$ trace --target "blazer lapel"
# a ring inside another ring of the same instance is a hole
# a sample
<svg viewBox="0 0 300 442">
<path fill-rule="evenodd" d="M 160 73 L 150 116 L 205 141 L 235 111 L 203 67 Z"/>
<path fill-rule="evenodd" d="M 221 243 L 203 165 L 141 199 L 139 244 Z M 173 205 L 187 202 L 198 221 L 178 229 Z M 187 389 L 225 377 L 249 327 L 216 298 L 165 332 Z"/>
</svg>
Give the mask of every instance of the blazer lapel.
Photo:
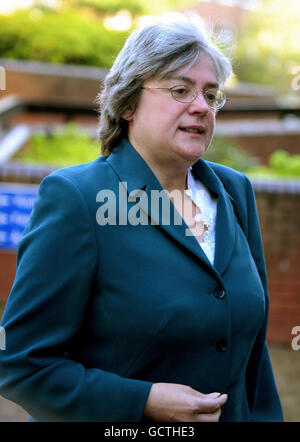
<svg viewBox="0 0 300 442">
<path fill-rule="evenodd" d="M 162 229 L 179 243 L 190 251 L 196 258 L 201 260 L 218 279 L 226 267 L 230 258 L 233 248 L 234 230 L 232 226 L 232 220 L 230 210 L 230 206 L 227 202 L 226 192 L 221 182 L 210 167 L 203 160 L 199 160 L 193 167 L 193 173 L 218 195 L 216 238 L 216 250 L 214 267 L 212 266 L 206 255 L 182 218 L 177 211 L 152 171 L 143 159 L 133 147 L 127 139 L 124 139 L 114 150 L 107 160 L 119 178 L 126 186 L 129 201 L 135 201 L 138 206 L 149 218 L 149 223 L 159 226 Z M 157 210 L 157 206 L 151 206 L 151 200 L 153 203 L 153 191 L 159 192 L 162 203 L 159 208 L 163 207 L 164 202 L 170 209 L 168 214 L 170 218 L 164 216 L 163 210 Z M 143 190 L 147 195 L 148 206 L 146 206 L 138 196 Z"/>
<path fill-rule="evenodd" d="M 217 207 L 215 249 L 214 266 L 220 275 L 222 275 L 226 269 L 230 261 L 235 244 L 236 228 L 236 221 L 232 203 L 232 198 L 225 189 L 221 181 L 209 165 L 204 160 L 200 159 L 197 163 L 195 163 L 192 170 L 196 177 L 202 181 L 205 185 L 217 195 Z"/>
<path fill-rule="evenodd" d="M 154 211 L 151 206 L 148 215 L 151 219 L 151 223 L 157 225 L 176 240 L 179 243 L 186 248 L 198 258 L 211 268 L 211 264 L 203 250 L 199 245 L 196 239 L 182 217 L 177 210 L 166 192 L 164 191 L 158 182 L 158 186 L 151 183 L 146 186 L 145 190 L 148 196 L 148 201 L 153 201 L 153 191 L 160 190 L 161 203 L 160 208 L 164 206 L 168 208 L 164 214 L 164 210 L 157 210 L 157 205 Z"/>
</svg>

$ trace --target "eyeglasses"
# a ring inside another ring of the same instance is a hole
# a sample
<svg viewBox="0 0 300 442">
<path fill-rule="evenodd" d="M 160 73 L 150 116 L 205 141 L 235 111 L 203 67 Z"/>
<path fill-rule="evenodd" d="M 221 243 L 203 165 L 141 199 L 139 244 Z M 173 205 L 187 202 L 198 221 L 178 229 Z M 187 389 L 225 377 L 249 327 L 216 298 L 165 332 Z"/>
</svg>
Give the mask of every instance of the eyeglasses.
<svg viewBox="0 0 300 442">
<path fill-rule="evenodd" d="M 141 89 L 164 89 L 169 90 L 174 100 L 184 103 L 192 103 L 196 99 L 199 94 L 198 90 L 192 85 L 178 85 L 171 87 L 157 87 L 145 86 Z M 221 109 L 225 105 L 226 101 L 226 97 L 225 93 L 221 90 L 215 88 L 211 88 L 201 92 L 207 104 L 212 110 L 217 111 Z"/>
</svg>

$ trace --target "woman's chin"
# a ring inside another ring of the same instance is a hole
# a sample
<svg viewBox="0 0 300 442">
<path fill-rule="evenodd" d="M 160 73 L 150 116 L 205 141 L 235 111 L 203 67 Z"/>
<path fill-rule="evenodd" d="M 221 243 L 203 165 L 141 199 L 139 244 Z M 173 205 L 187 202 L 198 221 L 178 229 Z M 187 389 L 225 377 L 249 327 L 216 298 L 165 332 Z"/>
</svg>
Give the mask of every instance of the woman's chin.
<svg viewBox="0 0 300 442">
<path fill-rule="evenodd" d="M 194 163 L 195 162 L 205 153 L 206 149 L 205 147 L 198 147 L 197 149 L 193 148 L 194 149 L 180 149 L 178 152 L 179 156 L 186 161 Z"/>
</svg>

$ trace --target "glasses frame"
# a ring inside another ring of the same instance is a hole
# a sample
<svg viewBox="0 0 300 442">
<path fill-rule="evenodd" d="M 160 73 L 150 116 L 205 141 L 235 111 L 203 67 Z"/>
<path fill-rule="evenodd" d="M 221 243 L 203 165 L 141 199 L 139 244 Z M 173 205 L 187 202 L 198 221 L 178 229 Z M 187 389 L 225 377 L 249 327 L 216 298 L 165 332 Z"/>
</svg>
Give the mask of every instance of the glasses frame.
<svg viewBox="0 0 300 442">
<path fill-rule="evenodd" d="M 198 91 L 196 87 L 192 86 L 190 86 L 194 92 L 193 97 L 191 101 L 186 101 L 178 100 L 180 99 L 174 97 L 173 93 L 173 89 L 178 88 L 181 86 L 185 87 L 187 86 L 183 84 L 179 84 L 171 87 L 168 87 L 144 86 L 140 88 L 145 89 L 164 89 L 169 91 L 170 92 L 172 97 L 175 101 L 187 104 L 188 103 L 190 104 L 195 101 L 195 100 L 199 95 L 199 93 L 201 93 L 205 100 L 209 108 L 216 112 L 220 110 L 225 104 L 228 100 L 223 90 L 212 88 L 210 88 L 206 90 Z M 221 105 L 216 105 L 215 107 L 211 105 L 207 102 L 206 95 L 210 90 L 216 90 L 218 94 L 220 91 L 223 95 L 223 101 L 219 104 Z"/>
</svg>

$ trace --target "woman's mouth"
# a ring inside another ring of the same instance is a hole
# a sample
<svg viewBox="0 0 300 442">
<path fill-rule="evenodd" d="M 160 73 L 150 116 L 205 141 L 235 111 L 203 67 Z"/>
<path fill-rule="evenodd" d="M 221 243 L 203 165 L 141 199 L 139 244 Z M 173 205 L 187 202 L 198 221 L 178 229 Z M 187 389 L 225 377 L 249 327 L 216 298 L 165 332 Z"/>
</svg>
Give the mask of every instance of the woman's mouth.
<svg viewBox="0 0 300 442">
<path fill-rule="evenodd" d="M 199 135 L 204 133 L 205 131 L 205 129 L 201 127 L 180 127 L 179 129 L 182 131 L 187 132 L 192 134 L 196 134 Z"/>
</svg>

